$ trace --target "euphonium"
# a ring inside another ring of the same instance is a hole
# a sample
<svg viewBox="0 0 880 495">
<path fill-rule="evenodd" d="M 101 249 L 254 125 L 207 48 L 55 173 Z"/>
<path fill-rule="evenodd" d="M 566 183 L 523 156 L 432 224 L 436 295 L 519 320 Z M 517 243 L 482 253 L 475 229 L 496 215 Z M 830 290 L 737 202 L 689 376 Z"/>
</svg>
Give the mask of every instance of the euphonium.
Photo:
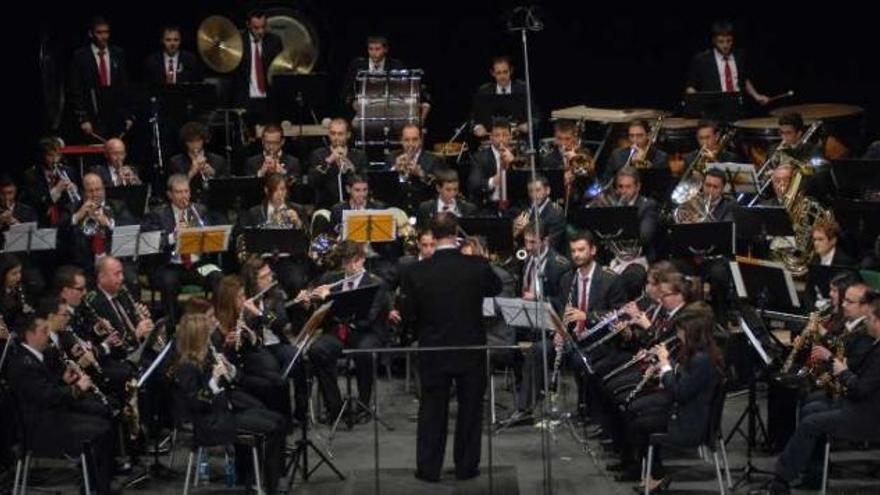
<svg viewBox="0 0 880 495">
<path fill-rule="evenodd" d="M 698 194 L 690 200 L 676 207 L 673 211 L 673 218 L 676 224 L 687 224 L 709 222 L 716 221 L 711 210 L 711 203 L 704 194 Z"/>
</svg>

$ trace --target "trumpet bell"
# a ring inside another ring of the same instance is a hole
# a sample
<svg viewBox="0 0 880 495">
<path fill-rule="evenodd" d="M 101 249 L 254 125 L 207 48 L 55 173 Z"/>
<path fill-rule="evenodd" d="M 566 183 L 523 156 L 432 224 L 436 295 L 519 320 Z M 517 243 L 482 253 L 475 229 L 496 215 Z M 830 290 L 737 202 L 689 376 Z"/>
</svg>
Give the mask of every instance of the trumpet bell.
<svg viewBox="0 0 880 495">
<path fill-rule="evenodd" d="M 691 178 L 690 180 L 682 181 L 676 185 L 672 193 L 671 200 L 677 205 L 681 205 L 687 203 L 697 197 L 701 190 L 701 184 Z"/>
<path fill-rule="evenodd" d="M 515 258 L 520 261 L 525 261 L 528 256 L 528 253 L 526 249 L 518 249 L 515 254 Z"/>
</svg>

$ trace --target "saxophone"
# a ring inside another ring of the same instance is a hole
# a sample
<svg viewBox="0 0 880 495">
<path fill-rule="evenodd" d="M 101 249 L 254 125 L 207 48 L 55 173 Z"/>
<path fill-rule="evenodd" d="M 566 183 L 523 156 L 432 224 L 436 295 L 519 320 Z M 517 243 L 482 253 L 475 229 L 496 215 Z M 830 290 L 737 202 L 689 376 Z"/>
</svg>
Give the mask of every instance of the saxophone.
<svg viewBox="0 0 880 495">
<path fill-rule="evenodd" d="M 804 329 L 799 338 L 795 340 L 793 347 L 787 357 L 781 370 L 782 374 L 789 374 L 793 365 L 795 358 L 805 347 L 810 346 L 820 338 L 820 328 L 821 324 L 819 311 L 810 312 L 808 321 Z"/>
</svg>

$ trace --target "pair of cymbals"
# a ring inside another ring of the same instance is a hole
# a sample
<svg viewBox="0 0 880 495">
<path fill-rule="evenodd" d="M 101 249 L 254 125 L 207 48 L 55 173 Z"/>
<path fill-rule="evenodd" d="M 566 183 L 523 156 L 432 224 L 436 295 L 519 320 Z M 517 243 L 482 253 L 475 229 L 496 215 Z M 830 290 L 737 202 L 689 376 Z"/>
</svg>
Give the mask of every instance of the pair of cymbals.
<svg viewBox="0 0 880 495">
<path fill-rule="evenodd" d="M 197 43 L 199 54 L 206 65 L 218 73 L 228 73 L 234 71 L 239 65 L 243 57 L 243 40 L 240 32 L 230 20 L 222 16 L 215 15 L 207 18 L 200 24 L 197 34 Z"/>
</svg>

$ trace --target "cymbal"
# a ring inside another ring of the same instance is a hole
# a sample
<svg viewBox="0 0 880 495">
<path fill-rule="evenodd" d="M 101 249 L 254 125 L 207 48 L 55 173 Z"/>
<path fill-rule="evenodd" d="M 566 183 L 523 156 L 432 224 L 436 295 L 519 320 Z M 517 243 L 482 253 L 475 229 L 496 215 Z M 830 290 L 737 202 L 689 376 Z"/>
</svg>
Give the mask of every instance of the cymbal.
<svg viewBox="0 0 880 495">
<path fill-rule="evenodd" d="M 615 123 L 624 123 L 636 119 L 655 119 L 661 116 L 666 117 L 670 115 L 670 112 L 657 109 L 640 108 L 618 109 L 589 107 L 582 105 L 554 110 L 551 115 L 552 119 L 594 121 L 608 124 Z"/>
<path fill-rule="evenodd" d="M 283 50 L 297 49 L 302 50 L 308 50 L 312 55 L 310 64 L 305 65 L 306 70 L 299 69 L 299 73 L 310 73 L 319 56 L 319 40 L 315 37 L 308 21 L 294 12 L 286 9 L 280 9 L 276 12 L 269 11 L 267 30 L 281 37 Z"/>
<path fill-rule="evenodd" d="M 312 45 L 303 45 L 305 46 L 287 48 L 277 55 L 270 65 L 268 75 L 270 83 L 275 75 L 304 74 L 309 74 L 315 61 L 315 52 Z"/>
<path fill-rule="evenodd" d="M 197 41 L 199 54 L 206 65 L 215 71 L 221 73 L 228 73 L 234 71 L 241 62 L 243 55 L 243 42 L 241 34 L 232 22 L 223 16 L 215 15 L 209 17 L 202 21 L 197 32 Z"/>
</svg>

